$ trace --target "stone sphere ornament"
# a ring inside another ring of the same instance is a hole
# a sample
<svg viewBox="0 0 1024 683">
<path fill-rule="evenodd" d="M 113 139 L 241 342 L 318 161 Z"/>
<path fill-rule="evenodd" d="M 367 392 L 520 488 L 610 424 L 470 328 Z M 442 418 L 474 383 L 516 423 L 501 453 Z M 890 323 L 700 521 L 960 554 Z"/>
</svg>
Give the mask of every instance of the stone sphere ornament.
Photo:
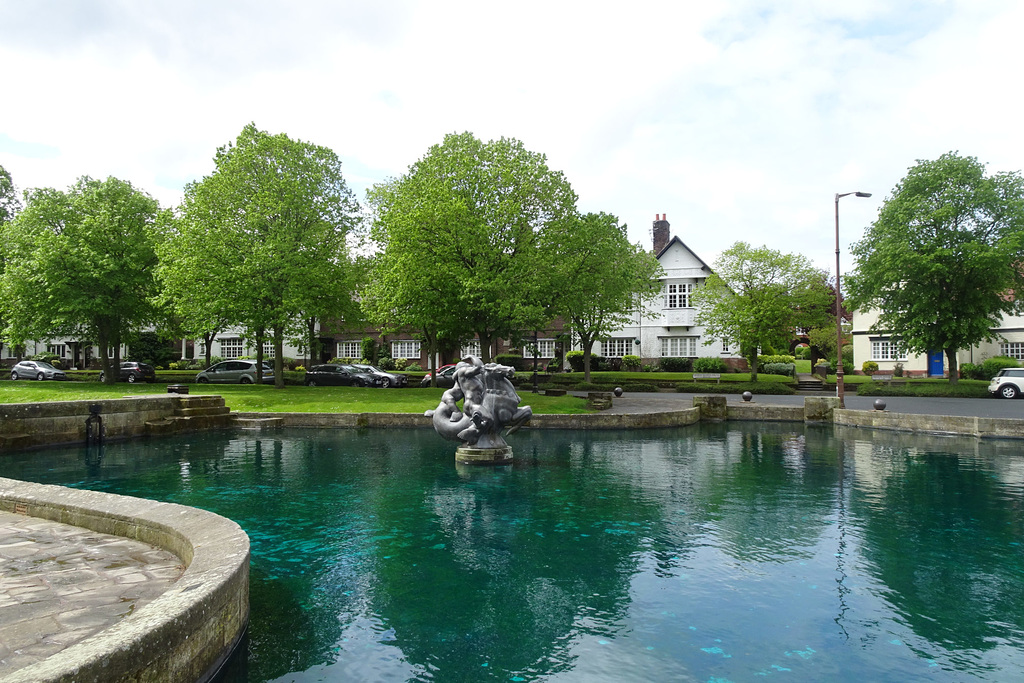
<svg viewBox="0 0 1024 683">
<path fill-rule="evenodd" d="M 886 408 L 886 402 L 880 398 L 874 401 L 874 409 L 878 411 L 884 411 Z"/>
<path fill-rule="evenodd" d="M 753 396 L 751 391 L 745 391 L 742 393 L 742 397 L 743 401 L 747 402 L 751 401 Z"/>
<path fill-rule="evenodd" d="M 620 387 L 615 387 L 613 391 L 614 396 L 617 397 L 621 397 L 623 394 L 623 389 Z"/>
</svg>

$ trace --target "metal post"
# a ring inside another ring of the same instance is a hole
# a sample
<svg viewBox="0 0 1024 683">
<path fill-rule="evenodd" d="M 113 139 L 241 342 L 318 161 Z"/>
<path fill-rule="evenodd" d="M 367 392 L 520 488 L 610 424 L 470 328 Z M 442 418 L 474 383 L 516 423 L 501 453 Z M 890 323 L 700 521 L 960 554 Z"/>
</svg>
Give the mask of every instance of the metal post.
<svg viewBox="0 0 1024 683">
<path fill-rule="evenodd" d="M 535 329 L 533 341 L 533 386 L 532 393 L 538 393 L 538 377 L 537 373 L 538 369 L 538 331 Z"/>
<path fill-rule="evenodd" d="M 857 191 L 835 195 L 835 246 L 836 268 L 835 304 L 837 343 L 837 366 L 836 370 L 837 380 L 837 394 L 840 408 L 845 408 L 844 393 L 844 380 L 842 352 L 841 308 L 840 278 L 839 213 L 839 199 L 852 194 L 858 197 L 871 197 L 870 193 Z"/>
</svg>

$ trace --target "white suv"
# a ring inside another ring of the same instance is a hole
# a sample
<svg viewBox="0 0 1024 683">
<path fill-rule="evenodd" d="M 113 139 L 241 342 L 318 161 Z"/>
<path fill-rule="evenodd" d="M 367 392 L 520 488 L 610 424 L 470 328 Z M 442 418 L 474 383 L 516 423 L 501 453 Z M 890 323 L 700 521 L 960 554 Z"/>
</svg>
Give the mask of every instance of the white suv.
<svg viewBox="0 0 1024 683">
<path fill-rule="evenodd" d="M 995 396 L 1011 399 L 1016 398 L 1024 392 L 1024 368 L 1004 368 L 999 371 L 997 375 L 993 377 L 988 387 L 989 393 Z"/>
</svg>

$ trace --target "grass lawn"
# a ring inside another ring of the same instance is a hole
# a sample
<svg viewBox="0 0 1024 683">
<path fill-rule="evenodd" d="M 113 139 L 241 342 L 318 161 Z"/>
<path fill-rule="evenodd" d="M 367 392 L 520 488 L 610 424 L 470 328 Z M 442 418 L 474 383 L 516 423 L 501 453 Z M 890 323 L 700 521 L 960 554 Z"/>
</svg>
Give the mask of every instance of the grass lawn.
<svg viewBox="0 0 1024 683">
<path fill-rule="evenodd" d="M 221 395 L 231 410 L 236 412 L 419 413 L 437 407 L 443 390 L 426 388 L 386 389 L 343 387 L 320 387 L 288 386 L 281 391 L 271 386 L 241 385 L 194 385 L 189 386 L 191 395 Z M 30 403 L 118 398 L 133 396 L 166 394 L 166 384 L 133 384 L 121 383 L 109 386 L 96 382 L 40 382 L 0 380 L 0 403 Z M 523 405 L 530 405 L 536 414 L 576 414 L 592 412 L 586 408 L 584 399 L 568 395 L 560 397 L 546 396 L 519 389 Z"/>
</svg>

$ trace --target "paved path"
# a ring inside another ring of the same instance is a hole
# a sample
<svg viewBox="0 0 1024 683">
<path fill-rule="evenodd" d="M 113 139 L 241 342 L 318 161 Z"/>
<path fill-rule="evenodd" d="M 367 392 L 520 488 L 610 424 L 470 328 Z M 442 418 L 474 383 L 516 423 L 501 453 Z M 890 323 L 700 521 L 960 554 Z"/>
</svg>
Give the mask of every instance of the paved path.
<svg viewBox="0 0 1024 683">
<path fill-rule="evenodd" d="M 181 560 L 171 553 L 143 543 L 46 520 L 0 511 L 0 680 L 16 670 L 46 658 L 113 624 L 160 595 L 180 577 L 184 570 Z"/>
</svg>

